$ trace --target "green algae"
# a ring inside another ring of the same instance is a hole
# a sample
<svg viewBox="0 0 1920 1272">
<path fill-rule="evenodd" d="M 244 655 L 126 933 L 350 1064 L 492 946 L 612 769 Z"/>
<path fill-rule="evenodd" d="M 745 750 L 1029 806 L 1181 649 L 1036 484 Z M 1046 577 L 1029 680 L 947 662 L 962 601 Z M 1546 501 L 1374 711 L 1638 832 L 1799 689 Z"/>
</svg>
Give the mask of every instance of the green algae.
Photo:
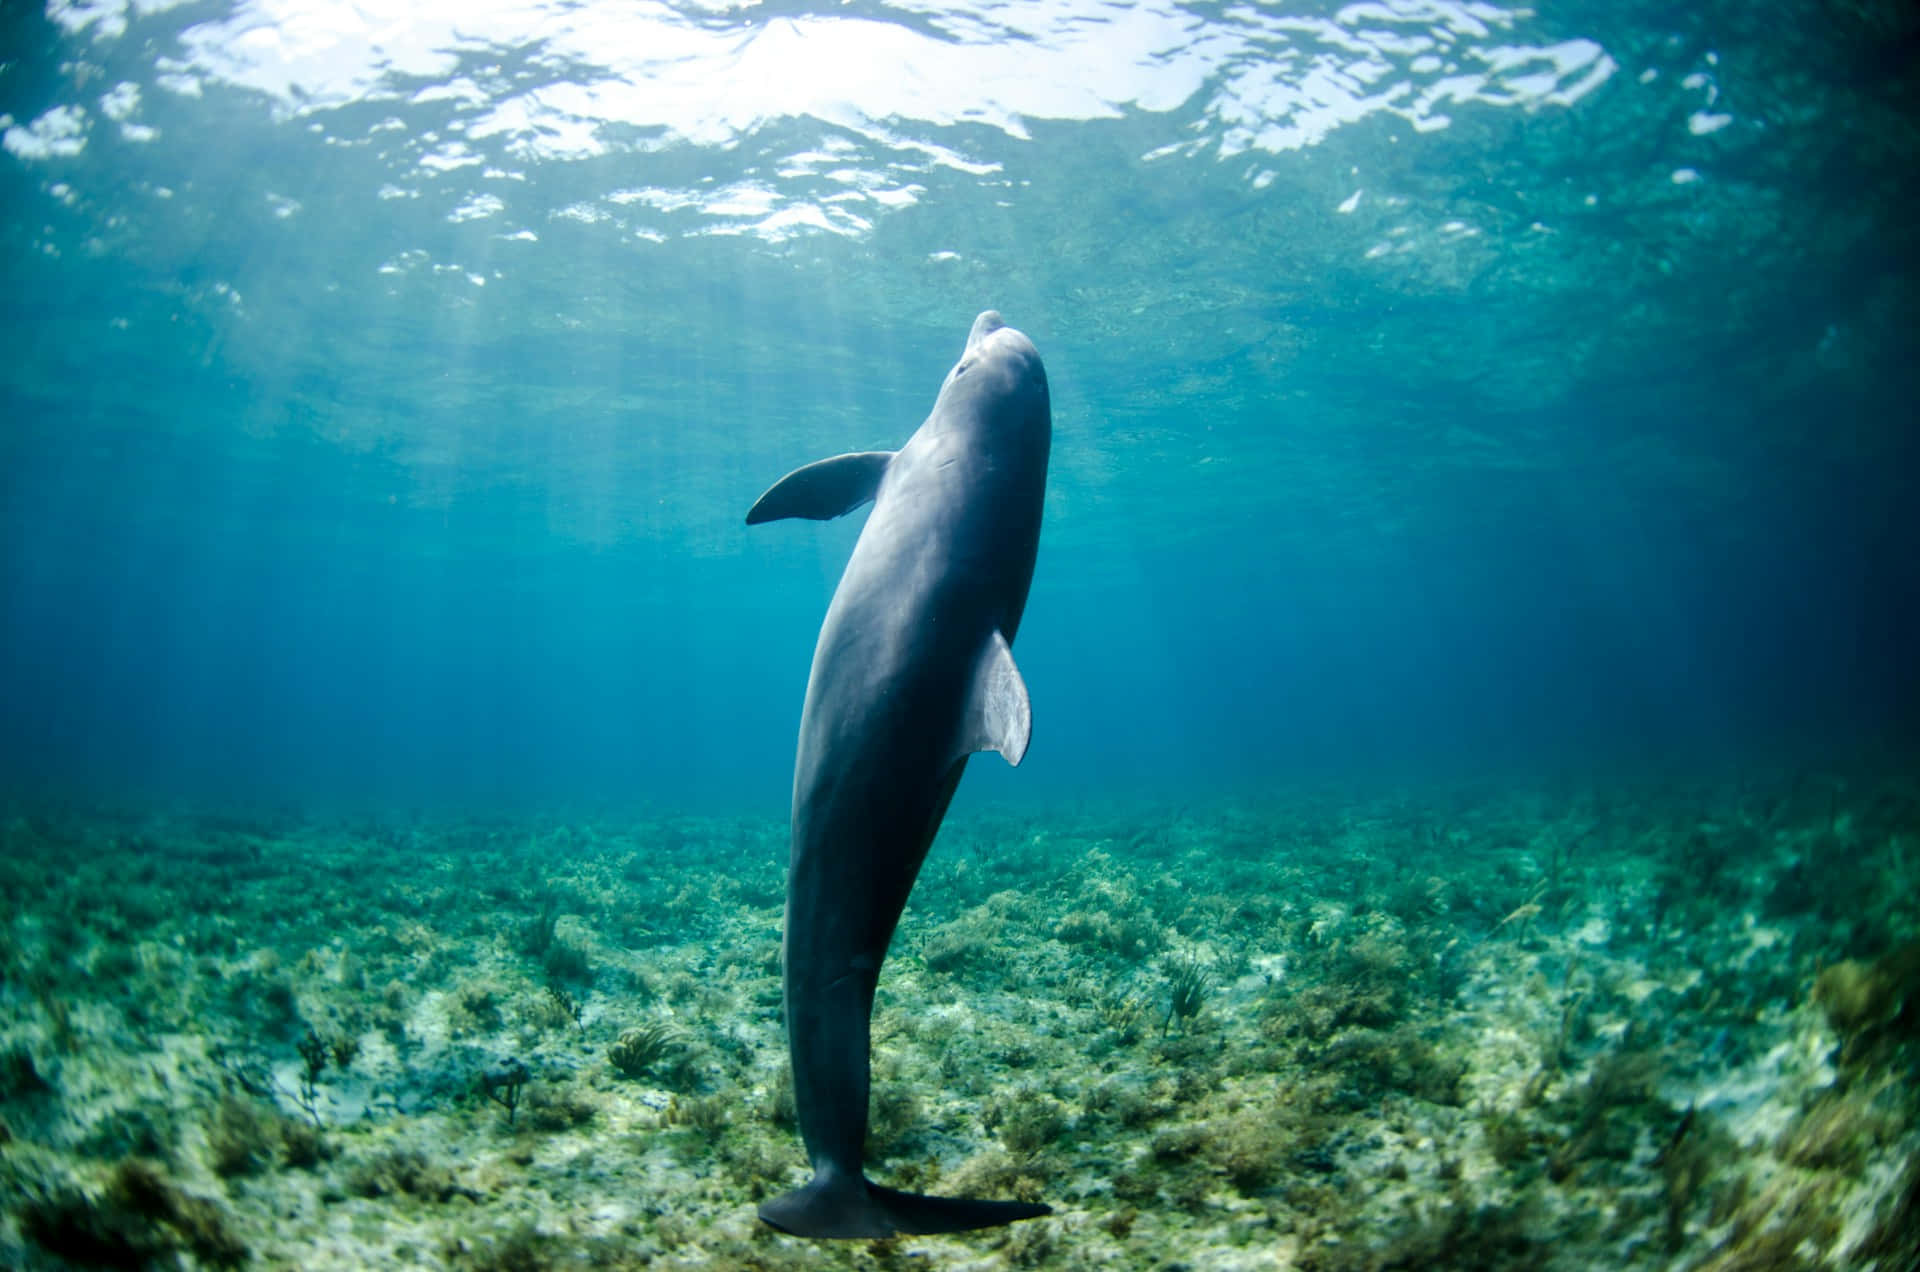
<svg viewBox="0 0 1920 1272">
<path fill-rule="evenodd" d="M 182 1255 L 190 1256 L 196 1265 L 211 1268 L 238 1268 L 250 1258 L 246 1244 L 230 1230 L 224 1208 L 205 1198 L 181 1192 L 157 1164 L 130 1157 L 117 1164 L 98 1195 L 67 1188 L 28 1198 L 16 1211 L 22 1232 L 37 1248 L 78 1265 L 137 1268 L 163 1266 Z"/>
<path fill-rule="evenodd" d="M 6 870 L 38 899 L 0 925 L 0 1181 L 8 1195 L 0 1257 L 23 1266 L 111 1247 L 133 1258 L 327 1267 L 1188 1267 L 1901 1268 L 1920 1136 L 1912 1074 L 1916 807 L 1901 783 L 1854 780 L 1833 800 L 1793 783 L 1662 792 L 1302 794 L 1260 805 L 977 815 L 947 829 L 904 921 L 877 1000 L 870 1156 L 876 1179 L 917 1190 L 1048 1200 L 1057 1214 L 1007 1232 L 818 1248 L 757 1226 L 752 1203 L 803 1179 L 779 1020 L 780 825 L 755 817 L 448 825 L 68 813 L 4 822 Z M 1824 900 L 1817 862 L 1838 843 L 1849 859 Z M 490 1097 L 486 1076 L 522 1070 L 511 1110 Z M 556 978 L 549 954 L 578 950 L 587 974 Z"/>
</svg>

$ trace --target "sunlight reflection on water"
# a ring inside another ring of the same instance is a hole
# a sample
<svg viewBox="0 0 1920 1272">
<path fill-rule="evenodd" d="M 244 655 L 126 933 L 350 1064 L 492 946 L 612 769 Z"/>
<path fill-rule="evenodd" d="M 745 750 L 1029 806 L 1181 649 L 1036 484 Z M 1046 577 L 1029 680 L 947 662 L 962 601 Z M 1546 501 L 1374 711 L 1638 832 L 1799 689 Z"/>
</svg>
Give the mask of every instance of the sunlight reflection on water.
<svg viewBox="0 0 1920 1272">
<path fill-rule="evenodd" d="M 1592 39 L 1525 43 L 1530 11 L 1484 3 L 1387 0 L 1311 15 L 1245 5 L 1105 4 L 1091 0 L 847 7 L 834 14 L 762 14 L 756 4 L 649 3 L 585 8 L 552 0 L 426 0 L 399 17 L 375 16 L 348 0 L 243 0 L 224 18 L 180 30 L 173 54 L 152 59 L 152 86 L 125 81 L 90 106 L 67 104 L 5 131 L 5 146 L 23 159 L 72 154 L 85 145 L 94 109 L 138 140 L 143 92 L 198 96 L 219 85 L 260 94 L 277 118 L 316 121 L 348 142 L 367 135 L 360 116 L 330 118 L 350 106 L 387 102 L 397 112 L 436 104 L 451 113 L 440 127 L 396 138 L 390 180 L 399 184 L 476 166 L 484 179 L 514 179 L 526 164 L 695 148 L 718 156 L 780 122 L 818 121 L 817 137 L 764 167 L 715 175 L 734 179 L 625 190 L 627 200 L 695 214 L 664 228 L 670 233 L 748 233 L 775 241 L 811 231 L 862 237 L 885 212 L 915 204 L 926 192 L 919 179 L 940 168 L 983 176 L 999 169 L 963 124 L 1022 141 L 1034 122 L 1165 115 L 1167 140 L 1141 157 L 1274 154 L 1311 147 L 1345 125 L 1385 113 L 1425 133 L 1450 126 L 1450 112 L 1468 103 L 1527 111 L 1575 104 L 1614 74 L 1617 63 Z M 163 0 L 106 0 L 89 4 L 55 3 L 48 12 L 71 32 L 111 44 L 137 19 L 171 7 Z M 461 219 L 492 216 L 487 197 L 462 202 Z"/>
</svg>

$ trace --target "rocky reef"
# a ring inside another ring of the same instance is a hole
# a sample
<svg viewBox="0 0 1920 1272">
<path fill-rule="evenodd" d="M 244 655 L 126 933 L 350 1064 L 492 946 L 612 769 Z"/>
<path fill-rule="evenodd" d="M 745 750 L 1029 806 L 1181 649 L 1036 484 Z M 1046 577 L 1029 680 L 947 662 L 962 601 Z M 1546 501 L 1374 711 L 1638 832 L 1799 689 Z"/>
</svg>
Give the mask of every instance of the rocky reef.
<svg viewBox="0 0 1920 1272">
<path fill-rule="evenodd" d="M 755 816 L 456 822 L 12 808 L 1 825 L 0 882 L 14 903 L 0 931 L 0 1261 L 19 1267 L 888 1268 L 901 1266 L 1359 1270 L 1414 1268 L 1908 1269 L 1919 1256 L 1920 790 L 1911 780 L 1803 774 L 1708 786 L 1295 792 L 1256 802 L 975 814 L 951 824 L 930 860 L 883 977 L 876 1019 L 873 1172 L 886 1183 L 922 1190 L 1048 1199 L 1053 1217 L 971 1236 L 820 1246 L 758 1226 L 752 1204 L 802 1176 L 779 1022 L 783 826 Z"/>
</svg>

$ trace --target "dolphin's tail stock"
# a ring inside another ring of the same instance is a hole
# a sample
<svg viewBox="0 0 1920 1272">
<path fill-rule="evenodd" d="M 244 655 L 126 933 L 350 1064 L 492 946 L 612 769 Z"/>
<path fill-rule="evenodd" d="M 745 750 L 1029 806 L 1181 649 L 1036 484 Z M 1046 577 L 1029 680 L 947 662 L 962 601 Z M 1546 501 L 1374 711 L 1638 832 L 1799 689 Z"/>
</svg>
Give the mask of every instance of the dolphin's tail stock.
<svg viewBox="0 0 1920 1272">
<path fill-rule="evenodd" d="M 796 1236 L 815 1238 L 879 1239 L 899 1235 L 952 1233 L 1001 1225 L 1052 1213 L 1046 1204 L 939 1197 L 908 1193 L 877 1185 L 859 1177 L 821 1173 L 805 1186 L 760 1205 L 760 1219 L 779 1231 Z"/>
</svg>

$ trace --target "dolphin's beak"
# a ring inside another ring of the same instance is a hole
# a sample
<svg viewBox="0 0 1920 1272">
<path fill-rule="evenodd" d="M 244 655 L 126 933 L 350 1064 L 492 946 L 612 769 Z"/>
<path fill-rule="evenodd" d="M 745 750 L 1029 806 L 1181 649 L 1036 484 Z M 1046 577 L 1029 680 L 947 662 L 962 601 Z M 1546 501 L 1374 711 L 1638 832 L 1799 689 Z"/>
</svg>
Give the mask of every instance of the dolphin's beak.
<svg viewBox="0 0 1920 1272">
<path fill-rule="evenodd" d="M 966 344 L 966 352 L 970 353 L 987 337 L 1006 325 L 999 312 L 994 310 L 988 310 L 979 314 L 972 325 Z"/>
</svg>

